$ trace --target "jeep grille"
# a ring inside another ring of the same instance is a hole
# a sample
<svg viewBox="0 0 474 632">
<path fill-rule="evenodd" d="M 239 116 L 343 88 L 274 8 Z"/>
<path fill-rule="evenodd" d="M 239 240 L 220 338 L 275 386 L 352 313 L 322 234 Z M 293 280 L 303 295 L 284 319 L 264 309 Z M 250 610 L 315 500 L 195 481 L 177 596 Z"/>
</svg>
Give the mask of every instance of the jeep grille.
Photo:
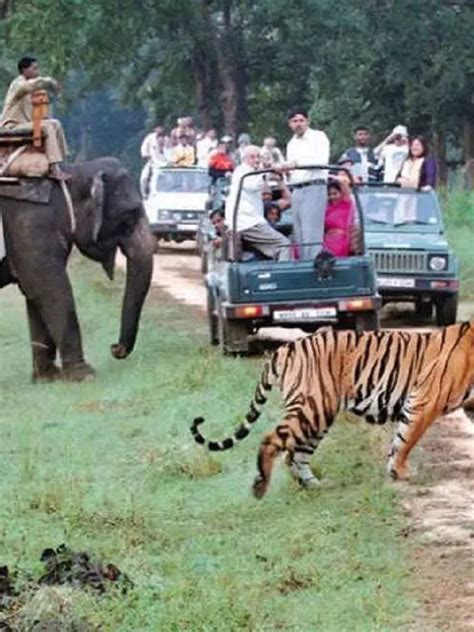
<svg viewBox="0 0 474 632">
<path fill-rule="evenodd" d="M 423 252 L 406 252 L 383 250 L 370 250 L 375 266 L 377 272 L 419 272 L 427 270 L 427 255 Z"/>
</svg>

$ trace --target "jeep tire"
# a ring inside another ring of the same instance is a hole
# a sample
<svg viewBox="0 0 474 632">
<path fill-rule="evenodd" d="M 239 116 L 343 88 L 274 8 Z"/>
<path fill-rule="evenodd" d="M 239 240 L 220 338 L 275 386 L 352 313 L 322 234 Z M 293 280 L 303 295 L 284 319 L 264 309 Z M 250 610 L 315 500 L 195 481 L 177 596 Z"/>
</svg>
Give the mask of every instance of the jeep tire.
<svg viewBox="0 0 474 632">
<path fill-rule="evenodd" d="M 379 316 L 377 311 L 373 310 L 371 311 L 361 312 L 354 314 L 354 327 L 355 331 L 359 332 L 368 331 L 375 331 L 379 329 Z"/>
<path fill-rule="evenodd" d="M 431 299 L 427 300 L 423 300 L 423 298 L 418 298 L 415 304 L 415 314 L 417 318 L 424 320 L 431 320 L 433 317 L 433 303 Z"/>
<path fill-rule="evenodd" d="M 219 344 L 223 355 L 228 355 L 247 354 L 249 351 L 249 332 L 247 322 L 235 319 L 225 319 L 224 312 L 220 301 L 218 298 L 218 330 Z"/>
<path fill-rule="evenodd" d="M 436 301 L 435 308 L 436 306 L 436 325 L 441 326 L 448 326 L 456 323 L 458 303 L 458 294 L 450 294 L 439 297 Z"/>
</svg>

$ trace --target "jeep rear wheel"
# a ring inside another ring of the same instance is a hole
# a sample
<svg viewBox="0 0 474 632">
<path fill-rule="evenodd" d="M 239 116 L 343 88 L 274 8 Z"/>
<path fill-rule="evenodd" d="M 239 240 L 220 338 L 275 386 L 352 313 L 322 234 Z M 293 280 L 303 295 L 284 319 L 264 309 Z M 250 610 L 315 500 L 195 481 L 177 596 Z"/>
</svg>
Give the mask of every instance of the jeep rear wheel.
<svg viewBox="0 0 474 632">
<path fill-rule="evenodd" d="M 249 350 L 249 339 L 248 341 L 249 332 L 247 324 L 245 321 L 226 319 L 224 313 L 220 300 L 218 300 L 218 329 L 219 343 L 221 350 L 224 355 L 233 354 L 246 354 Z"/>
<path fill-rule="evenodd" d="M 458 303 L 458 297 L 457 293 L 452 295 L 445 295 L 436 300 L 436 324 L 439 326 L 447 326 L 456 323 Z"/>
<path fill-rule="evenodd" d="M 374 331 L 379 329 L 379 319 L 378 312 L 373 310 L 374 311 L 361 312 L 354 315 L 354 327 L 355 331 L 361 332 L 366 331 Z"/>
</svg>

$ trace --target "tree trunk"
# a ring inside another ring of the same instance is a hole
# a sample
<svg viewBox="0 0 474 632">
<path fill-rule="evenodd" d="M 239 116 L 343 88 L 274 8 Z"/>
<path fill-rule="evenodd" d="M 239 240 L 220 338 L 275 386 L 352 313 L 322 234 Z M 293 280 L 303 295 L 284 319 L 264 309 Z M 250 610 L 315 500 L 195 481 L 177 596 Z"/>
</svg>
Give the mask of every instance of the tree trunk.
<svg viewBox="0 0 474 632">
<path fill-rule="evenodd" d="M 6 19 L 12 12 L 14 4 L 14 0 L 0 0 L 0 19 Z"/>
<path fill-rule="evenodd" d="M 465 114 L 463 124 L 463 148 L 464 162 L 467 163 L 474 158 L 474 122 L 471 116 Z"/>
<path fill-rule="evenodd" d="M 200 126 L 204 131 L 213 128 L 212 110 L 211 106 L 212 90 L 210 83 L 209 60 L 205 52 L 196 47 L 193 55 L 192 68 L 195 86 L 195 94 Z"/>
<path fill-rule="evenodd" d="M 221 84 L 219 99 L 223 117 L 224 128 L 224 132 L 236 136 L 239 130 L 237 99 L 237 88 L 232 65 L 223 53 L 221 49 L 218 53 L 218 71 Z"/>
<path fill-rule="evenodd" d="M 438 131 L 433 131 L 433 151 L 436 157 L 438 164 L 438 177 L 440 185 L 446 186 L 448 178 L 448 170 L 446 158 L 446 148 L 444 136 L 442 132 Z"/>
</svg>

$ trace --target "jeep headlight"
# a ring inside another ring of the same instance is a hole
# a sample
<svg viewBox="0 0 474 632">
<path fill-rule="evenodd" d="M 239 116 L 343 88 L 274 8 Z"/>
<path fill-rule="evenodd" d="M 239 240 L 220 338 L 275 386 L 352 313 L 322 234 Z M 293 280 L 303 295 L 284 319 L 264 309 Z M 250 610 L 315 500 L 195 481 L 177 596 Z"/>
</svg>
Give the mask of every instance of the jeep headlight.
<svg viewBox="0 0 474 632">
<path fill-rule="evenodd" d="M 158 218 L 162 220 L 167 220 L 171 218 L 171 214 L 170 211 L 166 210 L 160 210 L 158 214 Z"/>
<path fill-rule="evenodd" d="M 448 264 L 448 260 L 446 256 L 431 256 L 428 263 L 430 269 L 438 272 L 446 269 Z"/>
</svg>

